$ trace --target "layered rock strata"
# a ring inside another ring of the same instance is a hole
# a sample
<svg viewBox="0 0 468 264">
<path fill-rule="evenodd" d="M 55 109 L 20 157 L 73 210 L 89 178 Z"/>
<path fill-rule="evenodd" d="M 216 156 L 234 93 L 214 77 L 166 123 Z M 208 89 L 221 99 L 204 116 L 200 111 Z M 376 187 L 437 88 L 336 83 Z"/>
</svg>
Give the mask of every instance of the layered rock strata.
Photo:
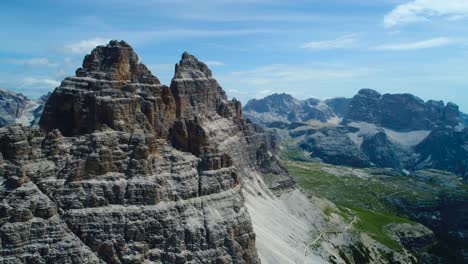
<svg viewBox="0 0 468 264">
<path fill-rule="evenodd" d="M 256 134 L 252 125 L 243 121 L 240 102 L 228 100 L 206 65 L 185 52 L 177 65 L 175 75 L 170 87 L 161 84 L 139 60 L 132 48 L 124 41 L 112 41 L 106 46 L 99 46 L 85 57 L 82 68 L 77 69 L 76 76 L 66 78 L 52 94 L 46 104 L 40 122 L 40 130 L 16 125 L 0 129 L 1 172 L 0 207 L 0 263 L 147 263 L 259 263 L 251 219 L 244 203 L 243 184 L 261 169 L 272 175 L 281 175 L 284 171 L 266 149 L 267 142 Z"/>
</svg>

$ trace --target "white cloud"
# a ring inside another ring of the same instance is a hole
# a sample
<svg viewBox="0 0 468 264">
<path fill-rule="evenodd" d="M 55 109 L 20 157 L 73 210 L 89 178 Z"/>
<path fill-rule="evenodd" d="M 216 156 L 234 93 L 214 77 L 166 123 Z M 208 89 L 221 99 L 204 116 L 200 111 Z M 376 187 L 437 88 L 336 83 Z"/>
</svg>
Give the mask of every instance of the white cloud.
<svg viewBox="0 0 468 264">
<path fill-rule="evenodd" d="M 223 62 L 219 61 L 205 61 L 205 64 L 209 66 L 223 66 L 224 64 Z"/>
<path fill-rule="evenodd" d="M 440 47 L 448 45 L 453 43 L 455 42 L 451 39 L 443 37 L 438 37 L 440 38 L 436 38 L 419 41 L 413 42 L 402 43 L 388 44 L 382 45 L 375 47 L 374 48 L 374 49 L 379 50 L 402 51 L 407 50 L 413 50 L 424 49 Z"/>
<path fill-rule="evenodd" d="M 349 48 L 353 46 L 357 41 L 357 39 L 355 35 L 346 35 L 332 40 L 315 41 L 304 43 L 301 47 L 301 48 L 314 50 L 319 50 L 338 49 Z"/>
<path fill-rule="evenodd" d="M 174 71 L 175 66 L 173 65 L 175 64 L 150 64 L 146 66 L 153 72 L 163 72 Z"/>
<path fill-rule="evenodd" d="M 412 1 L 399 5 L 384 17 L 384 26 L 389 27 L 397 26 L 397 25 L 429 20 L 430 18 L 439 17 L 445 18 L 451 20 L 463 19 L 468 17 L 468 0 L 412 0 Z"/>
<path fill-rule="evenodd" d="M 16 59 L 6 60 L 7 63 L 22 65 L 29 66 L 57 66 L 58 64 L 50 61 L 46 58 L 33 58 L 29 59 Z"/>
<path fill-rule="evenodd" d="M 84 54 L 88 53 L 94 48 L 97 46 L 106 44 L 109 40 L 110 39 L 100 38 L 92 38 L 94 39 L 82 40 L 75 43 L 71 43 L 67 45 L 65 45 L 64 50 L 65 51 L 70 53 L 79 54 Z"/>
<path fill-rule="evenodd" d="M 59 81 L 47 78 L 41 78 L 29 77 L 25 77 L 23 80 L 22 84 L 25 86 L 33 86 L 35 85 L 52 87 L 56 87 L 60 85 L 60 83 Z"/>
</svg>

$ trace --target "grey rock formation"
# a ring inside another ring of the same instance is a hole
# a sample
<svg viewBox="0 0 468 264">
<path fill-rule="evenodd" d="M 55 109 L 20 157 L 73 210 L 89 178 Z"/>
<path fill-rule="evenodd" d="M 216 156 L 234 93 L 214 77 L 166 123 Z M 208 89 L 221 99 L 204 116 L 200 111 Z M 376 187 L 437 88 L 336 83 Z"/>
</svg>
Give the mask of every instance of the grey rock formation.
<svg viewBox="0 0 468 264">
<path fill-rule="evenodd" d="M 365 167 L 370 166 L 370 161 L 361 151 L 356 145 L 346 134 L 347 128 L 324 128 L 304 138 L 299 144 L 300 147 L 310 153 L 311 157 L 318 157 L 327 163 L 345 165 L 357 167 Z"/>
<path fill-rule="evenodd" d="M 321 101 L 314 99 L 300 101 L 287 94 L 275 94 L 260 100 L 251 100 L 243 109 L 252 121 L 264 126 L 272 132 L 277 132 L 281 138 L 291 138 L 313 158 L 318 158 L 325 162 L 337 165 L 364 167 L 370 166 L 387 167 L 400 170 L 414 170 L 424 168 L 432 168 L 451 171 L 462 176 L 466 175 L 468 160 L 465 151 L 467 140 L 463 135 L 464 115 L 455 104 L 431 100 L 426 102 L 411 94 L 381 94 L 371 89 L 362 89 L 352 99 L 338 98 Z"/>
<path fill-rule="evenodd" d="M 48 95 L 43 96 L 37 100 L 32 100 L 21 94 L 2 89 L 0 89 L 0 127 L 15 123 L 19 123 L 25 125 L 37 126 L 40 117 L 43 110 L 43 107 L 47 99 Z"/>
<path fill-rule="evenodd" d="M 14 122 L 16 118 L 20 117 L 27 103 L 28 99 L 24 95 L 20 94 L 16 94 L 0 88 L 0 126 L 4 126 L 10 124 Z"/>
<path fill-rule="evenodd" d="M 435 130 L 423 141 L 415 147 L 416 152 L 420 155 L 417 166 L 418 169 L 423 169 L 432 168 L 442 170 L 451 171 L 468 178 L 468 127 L 461 131 L 457 131 L 446 127 L 442 127 Z"/>
<path fill-rule="evenodd" d="M 350 120 L 366 122 L 371 123 L 381 123 L 382 110 L 379 106 L 380 104 L 381 94 L 371 89 L 361 89 L 353 98 L 349 104 L 348 114 L 345 118 L 345 120 Z"/>
<path fill-rule="evenodd" d="M 268 126 L 279 122 L 288 124 L 292 122 L 304 122 L 312 119 L 324 122 L 335 116 L 333 110 L 325 103 L 317 99 L 298 100 L 287 94 L 274 94 L 259 100 L 255 99 L 249 101 L 244 107 L 245 116 L 256 123 Z"/>
<path fill-rule="evenodd" d="M 401 170 L 414 167 L 415 157 L 411 149 L 407 147 L 401 145 L 390 140 L 386 133 L 380 132 L 374 135 L 370 135 L 364 139 L 361 148 L 363 152 L 376 166 L 384 168 L 393 168 Z"/>
<path fill-rule="evenodd" d="M 332 109 L 335 115 L 341 118 L 346 116 L 348 113 L 349 105 L 352 99 L 350 98 L 340 97 L 335 98 L 327 99 L 324 101 L 326 105 Z"/>
<path fill-rule="evenodd" d="M 38 129 L 15 125 L 0 129 L 1 174 L 0 237 L 0 263 L 141 263 L 145 262 L 168 263 L 259 263 L 251 220 L 244 203 L 243 182 L 255 170 L 281 175 L 284 171 L 268 151 L 267 142 L 255 133 L 254 127 L 243 120 L 240 102 L 229 101 L 207 66 L 188 53 L 183 54 L 170 87 L 164 86 L 138 61 L 138 57 L 130 46 L 122 41 L 111 41 L 108 45 L 98 47 L 85 57 L 82 68 L 78 69 L 75 76 L 66 78 L 47 100 Z"/>
</svg>

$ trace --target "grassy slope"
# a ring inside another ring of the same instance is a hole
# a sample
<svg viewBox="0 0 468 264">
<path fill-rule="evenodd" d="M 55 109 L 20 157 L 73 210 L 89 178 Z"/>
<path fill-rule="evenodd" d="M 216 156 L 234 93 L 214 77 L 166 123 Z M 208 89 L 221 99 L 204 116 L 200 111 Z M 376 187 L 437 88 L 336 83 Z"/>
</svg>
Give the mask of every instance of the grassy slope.
<svg viewBox="0 0 468 264">
<path fill-rule="evenodd" d="M 345 218 L 350 218 L 349 212 L 346 208 L 351 209 L 352 213 L 358 216 L 359 220 L 354 227 L 359 230 L 368 234 L 376 240 L 394 250 L 401 250 L 401 245 L 387 234 L 385 226 L 394 223 L 415 223 L 399 215 L 400 214 L 387 200 L 395 199 L 417 203 L 429 203 L 437 200 L 440 194 L 449 191 L 435 182 L 433 177 L 425 178 L 420 178 L 394 174 L 390 175 L 384 171 L 361 170 L 313 162 L 296 146 L 290 142 L 284 142 L 280 155 L 282 162 L 288 169 L 291 175 L 304 190 L 314 195 L 325 198 L 337 204 L 339 208 L 343 208 L 340 213 Z M 460 185 L 462 190 L 467 186 Z M 323 212 L 326 214 L 331 212 Z"/>
</svg>

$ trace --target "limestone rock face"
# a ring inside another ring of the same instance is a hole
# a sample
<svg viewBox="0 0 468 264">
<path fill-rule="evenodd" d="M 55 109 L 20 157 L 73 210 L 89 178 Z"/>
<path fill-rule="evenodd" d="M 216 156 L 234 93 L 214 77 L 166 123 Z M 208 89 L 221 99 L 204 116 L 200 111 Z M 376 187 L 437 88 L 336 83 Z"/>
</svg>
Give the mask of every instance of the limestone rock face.
<svg viewBox="0 0 468 264">
<path fill-rule="evenodd" d="M 178 117 L 193 117 L 193 113 L 200 113 L 215 112 L 222 116 L 228 116 L 234 114 L 229 112 L 232 107 L 237 102 L 227 102 L 227 97 L 225 93 L 217 82 L 216 79 L 212 78 L 212 73 L 204 63 L 199 61 L 198 59 L 186 52 L 184 52 L 181 61 L 175 66 L 175 75 L 170 86 L 173 94 L 176 100 L 177 114 Z"/>
<path fill-rule="evenodd" d="M 159 80 L 154 76 L 151 73 L 144 64 L 139 63 L 139 59 L 137 54 L 133 50 L 126 42 L 113 40 L 106 46 L 100 46 L 96 48 L 89 54 L 85 56 L 82 68 L 79 68 L 76 72 L 76 77 L 87 77 L 112 81 L 121 81 L 125 82 L 129 81 L 134 83 L 149 84 L 160 84 Z"/>
<path fill-rule="evenodd" d="M 82 68 L 78 69 L 76 77 L 67 77 L 51 96 L 46 104 L 39 125 L 45 130 L 59 129 L 64 136 L 73 136 L 87 134 L 107 127 L 114 130 L 129 132 L 138 129 L 144 130 L 153 133 L 158 136 L 165 136 L 175 117 L 175 101 L 168 87 L 160 84 L 157 78 L 151 75 L 150 71 L 142 64 L 138 63 L 138 57 L 131 47 L 124 42 L 111 41 L 107 46 L 99 46 L 85 57 Z"/>
<path fill-rule="evenodd" d="M 259 263 L 251 220 L 244 203 L 243 184 L 246 178 L 260 170 L 274 175 L 285 173 L 268 151 L 266 140 L 256 134 L 252 125 L 243 120 L 240 102 L 228 100 L 206 65 L 187 53 L 182 56 L 170 88 L 163 85 L 141 64 L 130 46 L 124 42 L 111 41 L 107 46 L 96 47 L 85 59 L 76 76 L 66 78 L 48 99 L 40 122 L 41 130 L 17 125 L 0 128 L 0 187 L 0 263 L 30 262 L 40 263 Z"/>
</svg>

